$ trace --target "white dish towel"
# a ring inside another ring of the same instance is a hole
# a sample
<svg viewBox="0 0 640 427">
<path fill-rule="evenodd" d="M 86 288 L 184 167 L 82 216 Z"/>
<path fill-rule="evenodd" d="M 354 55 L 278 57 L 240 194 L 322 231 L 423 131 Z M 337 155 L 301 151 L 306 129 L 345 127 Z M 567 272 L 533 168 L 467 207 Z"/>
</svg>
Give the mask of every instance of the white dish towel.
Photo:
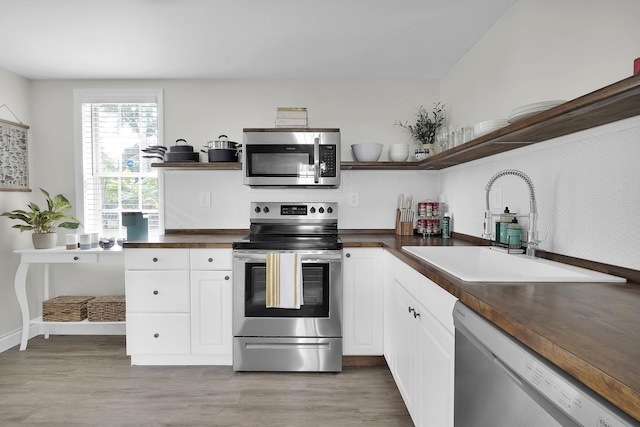
<svg viewBox="0 0 640 427">
<path fill-rule="evenodd" d="M 270 252 L 266 254 L 266 308 L 282 308 L 299 309 L 303 304 L 302 265 L 298 253 L 286 253 Z"/>
</svg>

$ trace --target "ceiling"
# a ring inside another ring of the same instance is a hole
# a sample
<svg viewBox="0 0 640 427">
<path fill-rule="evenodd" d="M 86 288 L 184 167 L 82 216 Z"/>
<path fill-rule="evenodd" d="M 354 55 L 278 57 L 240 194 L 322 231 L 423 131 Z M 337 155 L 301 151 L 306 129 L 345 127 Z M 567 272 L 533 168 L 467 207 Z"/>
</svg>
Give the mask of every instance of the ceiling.
<svg viewBox="0 0 640 427">
<path fill-rule="evenodd" d="M 437 79 L 443 76 L 517 0 L 141 0 L 0 0 L 0 67 L 30 79 L 242 79 L 347 78 Z"/>
</svg>

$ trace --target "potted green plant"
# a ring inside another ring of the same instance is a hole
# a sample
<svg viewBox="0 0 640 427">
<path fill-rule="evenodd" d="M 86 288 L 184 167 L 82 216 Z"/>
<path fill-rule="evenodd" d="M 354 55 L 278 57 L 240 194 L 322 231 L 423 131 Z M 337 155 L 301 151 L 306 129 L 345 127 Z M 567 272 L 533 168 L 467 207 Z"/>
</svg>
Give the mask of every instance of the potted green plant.
<svg viewBox="0 0 640 427">
<path fill-rule="evenodd" d="M 417 117 L 415 124 L 411 125 L 406 121 L 404 122 L 396 121 L 395 125 L 401 126 L 409 131 L 411 135 L 422 147 L 430 150 L 431 154 L 435 143 L 437 131 L 444 122 L 445 118 L 445 114 L 444 105 L 439 102 L 434 103 L 434 108 L 430 115 L 428 111 L 422 106 L 418 107 L 416 115 Z M 416 152 L 416 156 L 418 157 L 418 152 Z"/>
<path fill-rule="evenodd" d="M 32 238 L 35 249 L 44 249 L 54 247 L 57 241 L 56 228 L 77 229 L 81 223 L 74 216 L 65 214 L 72 206 L 68 200 L 60 193 L 52 198 L 46 190 L 40 188 L 40 191 L 45 195 L 47 205 L 46 209 L 42 209 L 36 204 L 32 202 L 28 203 L 28 210 L 19 209 L 2 213 L 1 215 L 22 222 L 22 224 L 16 224 L 11 228 L 18 228 L 21 232 L 29 230 L 33 231 Z"/>
</svg>

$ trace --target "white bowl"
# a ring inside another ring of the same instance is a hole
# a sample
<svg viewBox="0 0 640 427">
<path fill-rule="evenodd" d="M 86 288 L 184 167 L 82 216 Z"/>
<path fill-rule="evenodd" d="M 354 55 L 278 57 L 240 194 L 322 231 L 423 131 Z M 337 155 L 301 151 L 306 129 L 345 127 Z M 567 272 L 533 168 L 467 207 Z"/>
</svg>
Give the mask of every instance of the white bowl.
<svg viewBox="0 0 640 427">
<path fill-rule="evenodd" d="M 352 152 L 353 156 L 356 161 L 365 162 L 373 162 L 378 161 L 382 151 L 383 144 L 377 143 L 362 143 L 358 144 L 351 144 Z"/>
<path fill-rule="evenodd" d="M 389 150 L 389 159 L 394 162 L 401 162 L 406 161 L 409 155 L 409 149 L 408 144 L 404 143 L 398 143 L 392 145 Z"/>
</svg>

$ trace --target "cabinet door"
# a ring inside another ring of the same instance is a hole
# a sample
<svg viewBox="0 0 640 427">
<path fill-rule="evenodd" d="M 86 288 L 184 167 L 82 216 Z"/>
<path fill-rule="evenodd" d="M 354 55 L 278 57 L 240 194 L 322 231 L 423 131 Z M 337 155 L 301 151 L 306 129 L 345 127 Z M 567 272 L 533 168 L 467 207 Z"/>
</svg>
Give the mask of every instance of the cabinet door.
<svg viewBox="0 0 640 427">
<path fill-rule="evenodd" d="M 343 296 L 344 300 L 343 339 L 345 355 L 383 355 L 383 279 L 382 248 L 349 248 L 344 251 L 343 268 Z"/>
<path fill-rule="evenodd" d="M 424 306 L 419 304 L 416 309 L 417 317 L 417 353 L 416 398 L 415 405 L 417 418 L 416 425 L 420 427 L 434 426 L 445 427 L 453 427 L 454 403 L 454 335 L 444 328 L 440 322 L 428 312 Z"/>
<path fill-rule="evenodd" d="M 383 328 L 384 332 L 383 337 L 383 344 L 384 356 L 387 362 L 388 366 L 392 367 L 394 363 L 393 357 L 394 351 L 394 342 L 393 326 L 394 318 L 393 314 L 394 310 L 394 287 L 396 286 L 394 276 L 394 262 L 395 258 L 392 254 L 385 250 L 383 256 L 384 280 L 383 289 L 384 287 L 383 310 Z"/>
<path fill-rule="evenodd" d="M 232 328 L 232 288 L 231 271 L 191 271 L 191 354 L 221 355 L 220 356 L 228 355 L 230 365 L 232 361 L 232 347 L 233 343 Z"/>
<path fill-rule="evenodd" d="M 394 362 L 392 372 L 398 388 L 411 415 L 414 420 L 415 402 L 415 367 L 417 322 L 413 315 L 412 309 L 416 309 L 416 302 L 403 287 L 396 283 L 394 291 L 393 332 L 394 338 Z"/>
</svg>

